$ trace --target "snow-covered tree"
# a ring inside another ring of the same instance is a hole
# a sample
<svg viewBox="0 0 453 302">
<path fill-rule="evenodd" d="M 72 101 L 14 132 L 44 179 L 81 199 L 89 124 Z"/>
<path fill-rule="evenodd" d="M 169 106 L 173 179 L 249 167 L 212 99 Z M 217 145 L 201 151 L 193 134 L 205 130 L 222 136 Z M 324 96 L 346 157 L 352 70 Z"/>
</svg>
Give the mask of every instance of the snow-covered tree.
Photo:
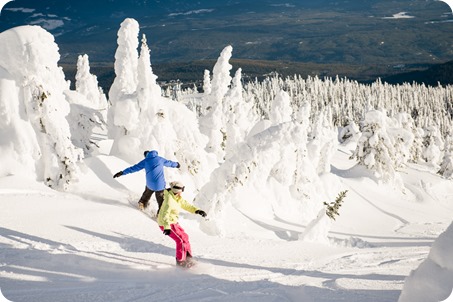
<svg viewBox="0 0 453 302">
<path fill-rule="evenodd" d="M 388 120 L 393 123 L 387 127 L 387 130 L 392 137 L 393 137 L 395 150 L 394 159 L 395 157 L 395 165 L 397 168 L 403 166 L 413 158 L 413 154 L 412 154 L 414 142 L 414 128 L 413 121 L 409 114 L 405 113 L 398 113 L 395 117 Z"/>
<path fill-rule="evenodd" d="M 262 217 L 272 218 L 276 216 L 287 219 L 308 222 L 312 220 L 322 206 L 318 202 L 322 194 L 320 179 L 306 151 L 307 133 L 304 125 L 291 121 L 269 127 L 249 137 L 242 143 L 238 144 L 237 149 L 231 157 L 227 157 L 224 163 L 212 173 L 210 181 L 202 187 L 195 200 L 196 204 L 207 210 L 210 220 L 202 223 L 202 229 L 209 234 L 224 234 L 228 232 L 223 225 L 226 213 L 230 211 L 232 205 L 246 215 L 253 215 L 253 211 L 259 208 Z M 300 209 L 300 211 L 286 211 L 286 209 Z"/>
<path fill-rule="evenodd" d="M 105 95 L 101 87 L 99 87 L 97 77 L 90 73 L 89 57 L 85 54 L 86 55 L 79 55 L 77 63 L 77 72 L 75 78 L 76 82 L 75 83 L 76 91 L 86 97 L 86 98 L 91 104 L 90 108 L 96 109 L 100 111 L 105 111 L 107 108 L 107 100 Z"/>
<path fill-rule="evenodd" d="M 1 84 L 2 88 L 12 89 L 11 82 L 15 82 L 18 98 L 7 100 L 4 95 L 0 94 L 0 107 L 9 108 L 13 114 L 14 118 L 6 123 L 11 132 L 1 138 L 13 136 L 15 140 L 24 141 L 16 147 L 6 147 L 7 153 L 14 156 L 9 159 L 30 165 L 30 155 L 24 153 L 32 150 L 32 157 L 35 161 L 33 166 L 27 166 L 26 170 L 36 174 L 38 180 L 42 180 L 48 186 L 59 189 L 66 189 L 72 182 L 76 181 L 79 173 L 79 163 L 83 157 L 82 150 L 75 147 L 71 141 L 71 135 L 68 123 L 66 119 L 70 107 L 63 92 L 69 89 L 69 82 L 65 81 L 63 71 L 57 64 L 59 57 L 58 48 L 52 35 L 40 27 L 36 26 L 21 26 L 0 33 L 0 43 L 2 47 L 0 58 L 0 79 L 6 79 L 6 84 Z M 19 104 L 12 104 L 13 100 Z"/>
<path fill-rule="evenodd" d="M 327 207 L 321 209 L 315 219 L 314 219 L 308 224 L 303 233 L 299 236 L 301 240 L 314 242 L 325 243 L 329 243 L 328 233 L 330 232 L 332 224 L 332 220 L 336 220 L 336 216 L 339 216 L 339 210 L 342 204 L 347 193 L 347 190 L 340 192 L 333 202 L 328 203 L 326 202 L 322 203 Z"/>
<path fill-rule="evenodd" d="M 340 128 L 338 135 L 338 139 L 341 144 L 356 143 L 359 139 L 361 134 L 360 131 L 359 126 L 353 121 L 348 121 L 347 125 L 343 127 Z"/>
<path fill-rule="evenodd" d="M 83 149 L 85 157 L 90 155 L 99 148 L 99 147 L 94 136 L 94 130 L 104 131 L 106 124 L 103 114 L 104 111 L 92 108 L 93 103 L 84 96 L 76 91 L 66 90 L 65 95 L 70 105 L 70 112 L 67 117 L 70 127 L 72 143 L 77 147 Z"/>
<path fill-rule="evenodd" d="M 153 72 L 151 65 L 150 50 L 145 36 L 143 36 L 140 51 L 140 55 L 137 60 L 123 57 L 127 54 L 135 58 L 137 54 L 136 48 L 138 44 L 138 22 L 132 19 L 126 19 L 122 24 L 118 34 L 118 49 L 116 54 L 115 71 L 117 76 L 110 92 L 112 107 L 110 118 L 114 120 L 116 134 L 111 153 L 133 163 L 143 159 L 143 150 L 156 150 L 161 156 L 181 163 L 181 171 L 189 172 L 192 177 L 185 180 L 180 178 L 196 190 L 205 182 L 207 176 L 217 165 L 213 157 L 206 152 L 207 137 L 201 134 L 195 113 L 182 104 L 163 97 L 159 86 L 156 82 L 157 77 Z M 179 177 L 179 172 L 173 168 L 167 172 L 167 179 L 174 177 Z"/>
<path fill-rule="evenodd" d="M 204 94 L 209 95 L 211 93 L 212 89 L 211 83 L 210 72 L 209 70 L 205 70 L 204 72 L 203 85 L 203 90 Z"/>
<path fill-rule="evenodd" d="M 384 112 L 376 110 L 372 110 L 366 113 L 362 128 L 362 134 L 360 138 L 356 149 L 353 156 L 358 160 L 359 164 L 363 165 L 375 173 L 378 178 L 382 178 L 386 182 L 396 177 L 396 161 L 395 157 L 396 151 L 394 147 L 394 139 L 388 134 L 387 129 L 388 124 L 387 120 L 388 118 Z"/>
<path fill-rule="evenodd" d="M 150 50 L 148 45 L 147 40 L 145 35 L 143 35 L 138 64 L 138 68 L 137 72 L 138 80 L 137 92 L 138 96 L 138 102 L 141 115 L 148 110 L 151 110 L 154 114 L 156 110 L 154 103 L 161 98 L 161 94 L 162 95 L 160 86 L 157 83 L 157 76 L 153 72 L 151 65 Z"/>
<path fill-rule="evenodd" d="M 423 145 L 424 147 L 422 153 L 422 157 L 426 162 L 430 164 L 434 167 L 438 169 L 442 159 L 443 155 L 444 142 L 438 127 L 434 126 L 435 125 L 430 125 L 424 129 Z"/>
<path fill-rule="evenodd" d="M 327 109 L 319 113 L 312 126 L 312 130 L 309 135 L 309 142 L 307 146 L 309 155 L 317 169 L 318 174 L 326 173 L 330 172 L 331 160 L 336 150 L 336 147 L 338 143 L 336 130 L 331 126 L 331 116 Z"/>
<path fill-rule="evenodd" d="M 207 151 L 215 154 L 219 162 L 223 161 L 225 154 L 226 126 L 223 109 L 223 99 L 228 91 L 232 80 L 230 73 L 232 66 L 229 62 L 232 55 L 232 46 L 227 46 L 222 51 L 213 69 L 213 76 L 211 84 L 211 93 L 205 96 L 203 103 L 205 114 L 200 119 L 200 128 L 203 134 L 207 135 L 209 141 L 207 147 L 206 146 Z"/>
<path fill-rule="evenodd" d="M 226 126 L 225 125 L 226 133 L 225 147 L 226 157 L 229 153 L 233 152 L 237 144 L 244 141 L 249 131 L 256 122 L 256 119 L 253 113 L 252 103 L 245 100 L 242 95 L 243 89 L 241 76 L 242 72 L 241 68 L 238 68 L 232 81 L 231 89 L 229 90 L 224 99 L 223 109 Z"/>
<path fill-rule="evenodd" d="M 106 126 L 108 102 L 102 88 L 98 86 L 97 77 L 90 73 L 90 68 L 88 54 L 78 56 L 77 67 L 76 80 L 75 84 L 76 90 L 72 91 L 66 90 L 65 94 L 71 106 L 70 112 L 67 118 L 69 122 L 71 131 L 72 138 L 71 139 L 75 146 L 82 148 L 86 157 L 99 147 L 93 138 L 93 131 L 97 128 L 102 129 Z"/>
<path fill-rule="evenodd" d="M 275 97 L 271 104 L 271 108 L 269 116 L 270 120 L 273 125 L 277 125 L 284 122 L 288 122 L 292 120 L 292 115 L 293 111 L 291 107 L 291 102 L 289 94 L 282 90 L 280 90 Z"/>
<path fill-rule="evenodd" d="M 109 91 L 109 99 L 111 103 L 108 115 L 108 131 L 109 137 L 115 139 L 111 152 L 126 159 L 130 157 L 130 150 L 138 148 L 140 143 L 136 138 L 129 136 L 130 132 L 139 126 L 139 108 L 137 100 L 137 90 L 138 80 L 137 76 L 138 56 L 138 43 L 139 25 L 137 21 L 128 17 L 121 24 L 118 34 L 118 47 L 115 54 L 115 62 L 114 67 L 116 76 Z M 121 146 L 128 146 L 122 150 Z"/>
<path fill-rule="evenodd" d="M 452 130 L 445 141 L 444 154 L 438 173 L 448 179 L 453 179 L 453 130 Z"/>
</svg>

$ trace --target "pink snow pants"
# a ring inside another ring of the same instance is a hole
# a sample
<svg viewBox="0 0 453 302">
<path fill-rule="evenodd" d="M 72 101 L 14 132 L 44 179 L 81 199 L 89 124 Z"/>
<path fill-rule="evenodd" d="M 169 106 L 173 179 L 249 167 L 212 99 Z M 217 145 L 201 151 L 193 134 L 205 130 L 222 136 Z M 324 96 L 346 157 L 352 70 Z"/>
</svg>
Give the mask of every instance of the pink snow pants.
<svg viewBox="0 0 453 302">
<path fill-rule="evenodd" d="M 186 258 L 187 252 L 191 257 L 192 255 L 191 248 L 188 235 L 187 235 L 182 227 L 177 223 L 175 224 L 171 224 L 171 232 L 169 236 L 170 237 L 175 241 L 176 245 L 176 258 L 178 261 L 182 261 L 186 260 Z M 164 228 L 165 227 L 161 226 L 160 227 L 160 228 L 163 232 Z"/>
</svg>

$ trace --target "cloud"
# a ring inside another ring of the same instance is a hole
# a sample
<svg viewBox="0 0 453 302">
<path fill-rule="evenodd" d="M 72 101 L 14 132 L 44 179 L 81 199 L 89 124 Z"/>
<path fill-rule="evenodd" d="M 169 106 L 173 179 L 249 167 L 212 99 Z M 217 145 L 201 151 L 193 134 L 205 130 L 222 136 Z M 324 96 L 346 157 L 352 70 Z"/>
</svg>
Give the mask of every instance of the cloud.
<svg viewBox="0 0 453 302">
<path fill-rule="evenodd" d="M 209 13 L 215 10 L 213 9 L 201 9 L 197 10 L 194 10 L 186 12 L 180 13 L 172 13 L 168 15 L 171 17 L 172 17 L 180 15 L 187 15 L 196 14 L 205 13 Z"/>
<path fill-rule="evenodd" d="M 53 30 L 64 25 L 64 22 L 61 20 L 53 20 L 43 19 L 39 19 L 32 22 L 30 22 L 30 24 L 35 25 L 39 25 L 45 29 L 51 31 L 49 30 Z"/>
</svg>

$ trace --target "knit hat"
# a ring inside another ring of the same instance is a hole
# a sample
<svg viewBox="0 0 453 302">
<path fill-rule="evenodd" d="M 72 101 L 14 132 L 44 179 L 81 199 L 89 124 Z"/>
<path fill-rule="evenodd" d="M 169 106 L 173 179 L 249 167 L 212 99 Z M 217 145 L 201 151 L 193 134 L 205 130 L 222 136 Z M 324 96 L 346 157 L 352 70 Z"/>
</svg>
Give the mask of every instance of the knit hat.
<svg viewBox="0 0 453 302">
<path fill-rule="evenodd" d="M 177 181 L 174 181 L 170 183 L 170 185 L 172 192 L 176 194 L 179 193 L 183 192 L 185 187 L 181 182 Z"/>
</svg>

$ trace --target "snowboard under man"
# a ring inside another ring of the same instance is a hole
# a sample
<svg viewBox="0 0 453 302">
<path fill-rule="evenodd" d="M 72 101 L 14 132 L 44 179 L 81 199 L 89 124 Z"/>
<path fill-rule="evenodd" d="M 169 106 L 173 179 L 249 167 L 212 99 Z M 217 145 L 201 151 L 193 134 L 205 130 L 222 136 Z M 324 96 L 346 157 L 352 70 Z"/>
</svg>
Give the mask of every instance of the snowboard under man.
<svg viewBox="0 0 453 302">
<path fill-rule="evenodd" d="M 149 204 L 149 201 L 153 193 L 156 193 L 155 197 L 158 204 L 157 216 L 164 200 L 164 191 L 166 184 L 164 173 L 164 167 L 180 168 L 180 163 L 172 161 L 159 156 L 156 150 L 151 151 L 145 151 L 144 154 L 145 159 L 134 165 L 126 169 L 115 174 L 112 178 L 115 178 L 145 169 L 146 173 L 146 187 L 138 203 L 139 208 L 142 210 L 146 209 Z"/>
</svg>

